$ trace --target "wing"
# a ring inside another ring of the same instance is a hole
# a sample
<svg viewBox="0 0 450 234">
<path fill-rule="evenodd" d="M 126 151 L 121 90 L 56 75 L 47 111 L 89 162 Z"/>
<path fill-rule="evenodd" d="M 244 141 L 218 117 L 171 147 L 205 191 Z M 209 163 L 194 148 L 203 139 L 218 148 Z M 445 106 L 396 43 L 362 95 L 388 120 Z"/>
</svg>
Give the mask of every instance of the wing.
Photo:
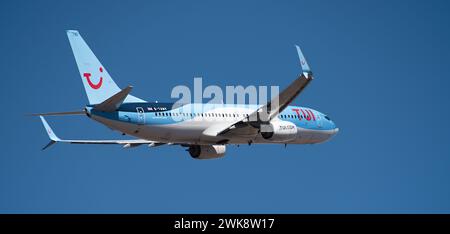
<svg viewBox="0 0 450 234">
<path fill-rule="evenodd" d="M 299 46 L 296 45 L 301 67 L 302 67 L 303 73 L 278 95 L 265 105 L 259 108 L 248 117 L 249 121 L 266 122 L 270 121 L 287 107 L 304 89 L 310 82 L 313 78 L 313 75 L 309 66 Z"/>
<path fill-rule="evenodd" d="M 41 120 L 48 135 L 51 141 L 41 150 L 44 150 L 50 146 L 57 142 L 69 143 L 74 144 L 114 144 L 121 145 L 125 148 L 127 148 L 139 146 L 144 144 L 148 144 L 150 146 L 148 147 L 153 147 L 167 144 L 171 146 L 171 143 L 165 143 L 141 139 L 119 140 L 65 140 L 58 138 L 42 115 L 41 117 L 40 115 Z"/>
<path fill-rule="evenodd" d="M 227 126 L 218 126 L 205 132 L 207 136 L 216 136 L 228 133 L 236 129 L 240 129 L 252 126 L 255 127 L 259 127 L 263 123 L 267 123 L 275 117 L 287 107 L 304 89 L 311 81 L 313 78 L 313 74 L 299 46 L 296 45 L 297 52 L 299 57 L 300 63 L 303 73 L 278 95 L 265 105 L 260 107 L 255 111 L 248 116 Z"/>
</svg>

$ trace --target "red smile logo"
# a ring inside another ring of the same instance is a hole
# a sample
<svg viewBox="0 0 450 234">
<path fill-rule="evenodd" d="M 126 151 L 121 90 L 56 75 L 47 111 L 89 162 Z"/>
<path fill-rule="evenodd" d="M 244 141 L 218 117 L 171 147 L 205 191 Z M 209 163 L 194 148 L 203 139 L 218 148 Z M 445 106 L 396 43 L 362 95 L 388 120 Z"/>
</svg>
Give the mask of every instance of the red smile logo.
<svg viewBox="0 0 450 234">
<path fill-rule="evenodd" d="M 91 74 L 92 73 L 85 73 L 82 75 L 86 78 L 89 85 L 92 89 L 98 89 L 100 88 L 102 84 L 103 79 L 101 76 L 99 82 L 96 84 L 95 84 L 90 80 Z M 103 68 L 101 67 L 100 66 L 99 70 L 102 74 L 103 71 Z"/>
</svg>

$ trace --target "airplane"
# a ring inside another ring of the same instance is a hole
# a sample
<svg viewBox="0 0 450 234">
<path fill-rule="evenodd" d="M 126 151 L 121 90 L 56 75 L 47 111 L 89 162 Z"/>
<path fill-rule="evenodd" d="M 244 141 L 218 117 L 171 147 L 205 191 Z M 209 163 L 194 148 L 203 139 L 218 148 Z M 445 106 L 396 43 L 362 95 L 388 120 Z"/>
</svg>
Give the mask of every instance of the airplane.
<svg viewBox="0 0 450 234">
<path fill-rule="evenodd" d="M 340 131 L 327 115 L 311 108 L 289 105 L 304 89 L 313 79 L 313 74 L 299 46 L 296 45 L 302 72 L 292 83 L 264 105 L 191 103 L 175 105 L 170 103 L 147 102 L 130 94 L 132 86 L 120 89 L 83 39 L 77 30 L 66 30 L 67 34 L 89 102 L 82 111 L 39 113 L 32 115 L 39 116 L 51 141 L 42 150 L 46 149 L 57 142 L 76 144 L 114 144 L 129 148 L 144 145 L 151 147 L 166 145 L 178 145 L 186 148 L 192 158 L 197 159 L 209 159 L 220 158 L 225 155 L 227 145 L 254 144 L 311 144 L 326 142 Z M 54 132 L 43 116 L 63 116 L 65 115 L 84 115 L 104 125 L 125 135 L 133 136 L 138 139 L 120 140 L 70 140 L 60 139 Z M 262 118 L 264 113 L 266 118 Z"/>
</svg>

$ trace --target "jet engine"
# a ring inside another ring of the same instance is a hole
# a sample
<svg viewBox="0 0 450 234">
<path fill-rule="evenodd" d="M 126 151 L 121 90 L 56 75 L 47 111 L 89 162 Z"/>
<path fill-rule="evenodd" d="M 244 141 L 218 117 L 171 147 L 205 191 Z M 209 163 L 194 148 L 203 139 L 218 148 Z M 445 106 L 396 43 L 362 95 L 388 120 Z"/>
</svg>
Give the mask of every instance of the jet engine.
<svg viewBox="0 0 450 234">
<path fill-rule="evenodd" d="M 188 151 L 192 158 L 199 159 L 209 159 L 220 158 L 224 156 L 226 151 L 226 146 L 224 145 L 190 145 Z"/>
<path fill-rule="evenodd" d="M 296 139 L 297 135 L 297 128 L 295 124 L 291 122 L 287 121 L 273 121 L 268 124 L 261 125 L 260 129 L 261 135 L 264 139 L 269 140 L 275 142 L 279 142 L 281 143 L 290 141 Z"/>
</svg>

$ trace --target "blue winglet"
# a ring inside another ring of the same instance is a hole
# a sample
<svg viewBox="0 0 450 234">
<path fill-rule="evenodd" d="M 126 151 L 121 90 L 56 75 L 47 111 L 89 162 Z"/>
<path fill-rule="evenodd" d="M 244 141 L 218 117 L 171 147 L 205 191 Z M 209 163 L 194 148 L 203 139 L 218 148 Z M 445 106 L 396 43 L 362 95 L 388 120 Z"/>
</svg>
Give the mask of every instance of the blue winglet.
<svg viewBox="0 0 450 234">
<path fill-rule="evenodd" d="M 308 73 L 306 74 L 312 73 L 312 72 L 302 52 L 299 46 L 297 45 L 295 45 L 297 50 L 300 62 L 301 68 L 302 66 L 303 73 Z"/>
</svg>

